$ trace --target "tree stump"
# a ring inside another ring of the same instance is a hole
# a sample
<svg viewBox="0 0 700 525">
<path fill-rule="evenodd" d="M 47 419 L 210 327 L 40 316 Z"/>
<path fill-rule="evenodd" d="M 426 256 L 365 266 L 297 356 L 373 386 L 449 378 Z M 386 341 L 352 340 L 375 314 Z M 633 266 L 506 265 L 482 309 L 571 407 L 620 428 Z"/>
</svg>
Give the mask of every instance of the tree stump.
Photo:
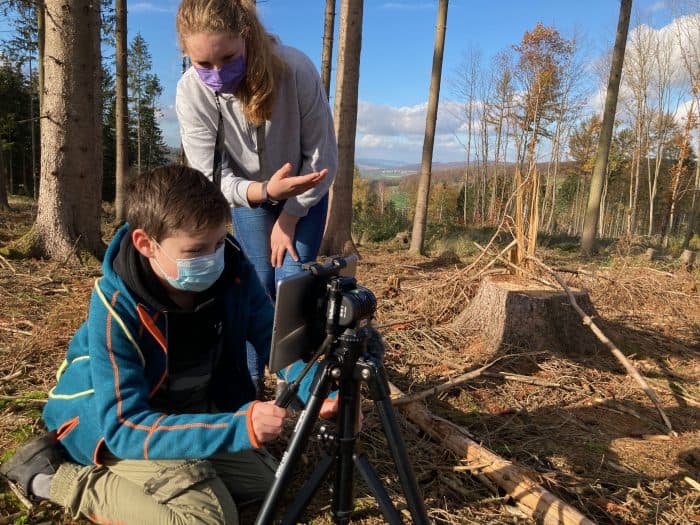
<svg viewBox="0 0 700 525">
<path fill-rule="evenodd" d="M 697 252 L 687 249 L 682 252 L 680 257 L 680 261 L 683 266 L 686 270 L 691 271 L 693 267 L 696 257 Z"/>
<path fill-rule="evenodd" d="M 544 350 L 572 355 L 582 355 L 594 353 L 603 347 L 582 321 L 571 305 L 565 291 L 554 290 L 534 281 L 512 275 L 492 275 L 484 278 L 476 295 L 454 321 L 453 327 L 459 330 L 473 330 L 483 335 L 485 348 L 496 353 L 509 353 L 515 348 L 537 351 Z M 572 289 L 576 302 L 591 317 L 598 316 L 586 291 Z"/>
</svg>

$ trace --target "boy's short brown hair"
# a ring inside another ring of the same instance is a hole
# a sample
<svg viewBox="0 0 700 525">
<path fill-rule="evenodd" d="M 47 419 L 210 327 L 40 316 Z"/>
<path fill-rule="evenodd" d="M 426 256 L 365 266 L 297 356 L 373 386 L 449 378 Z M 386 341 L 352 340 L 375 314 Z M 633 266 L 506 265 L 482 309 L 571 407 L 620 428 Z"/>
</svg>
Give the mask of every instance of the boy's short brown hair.
<svg viewBox="0 0 700 525">
<path fill-rule="evenodd" d="M 143 229 L 149 236 L 159 242 L 176 231 L 193 233 L 227 224 L 231 219 L 230 205 L 217 187 L 199 171 L 186 166 L 172 164 L 157 168 L 133 177 L 129 182 L 126 189 L 127 208 L 126 217 L 130 227 Z"/>
</svg>

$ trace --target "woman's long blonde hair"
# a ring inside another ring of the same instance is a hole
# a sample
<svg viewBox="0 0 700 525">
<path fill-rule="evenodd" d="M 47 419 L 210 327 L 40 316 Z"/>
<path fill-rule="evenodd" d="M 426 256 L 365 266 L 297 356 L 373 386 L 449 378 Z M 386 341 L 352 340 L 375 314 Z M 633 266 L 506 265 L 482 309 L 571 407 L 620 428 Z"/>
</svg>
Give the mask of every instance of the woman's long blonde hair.
<svg viewBox="0 0 700 525">
<path fill-rule="evenodd" d="M 258 18 L 253 0 L 182 0 L 179 6 L 176 19 L 176 28 L 181 47 L 186 52 L 186 42 L 188 37 L 196 33 L 224 33 L 243 37 L 246 47 L 246 75 L 235 95 L 242 102 L 246 119 L 255 125 L 259 125 L 271 117 L 275 96 L 276 84 L 287 66 L 274 51 L 275 38 L 266 32 Z"/>
</svg>

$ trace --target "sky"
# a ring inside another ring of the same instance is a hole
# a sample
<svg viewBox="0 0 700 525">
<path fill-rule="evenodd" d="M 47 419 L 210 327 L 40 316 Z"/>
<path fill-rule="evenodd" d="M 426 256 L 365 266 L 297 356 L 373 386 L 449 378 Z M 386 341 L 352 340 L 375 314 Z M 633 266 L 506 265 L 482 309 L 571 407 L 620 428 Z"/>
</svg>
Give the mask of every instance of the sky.
<svg viewBox="0 0 700 525">
<path fill-rule="evenodd" d="M 364 0 L 364 9 L 356 151 L 356 159 L 382 159 L 399 163 L 420 163 L 433 55 L 438 0 Z M 453 162 L 465 159 L 464 122 L 459 109 L 461 101 L 455 88 L 455 78 L 470 49 L 478 52 L 486 64 L 497 53 L 519 43 L 525 31 L 532 29 L 538 22 L 556 27 L 565 38 L 577 35 L 584 64 L 590 67 L 611 48 L 614 40 L 619 8 L 619 0 L 451 0 L 449 4 L 442 74 L 438 128 L 433 157 L 434 162 Z M 140 32 L 148 43 L 153 59 L 153 70 L 159 77 L 164 88 L 160 103 L 162 110 L 161 124 L 167 144 L 179 146 L 178 124 L 173 108 L 176 84 L 181 72 L 181 58 L 174 27 L 177 0 L 129 1 L 127 6 L 129 38 Z M 286 44 L 301 49 L 320 69 L 325 0 L 258 0 L 258 8 L 263 24 Z M 668 0 L 634 0 L 631 30 L 642 21 L 656 30 L 668 25 L 674 18 Z M 595 101 L 596 86 L 590 85 L 591 100 Z M 338 2 L 335 41 L 337 45 L 337 25 L 340 15 Z"/>
</svg>

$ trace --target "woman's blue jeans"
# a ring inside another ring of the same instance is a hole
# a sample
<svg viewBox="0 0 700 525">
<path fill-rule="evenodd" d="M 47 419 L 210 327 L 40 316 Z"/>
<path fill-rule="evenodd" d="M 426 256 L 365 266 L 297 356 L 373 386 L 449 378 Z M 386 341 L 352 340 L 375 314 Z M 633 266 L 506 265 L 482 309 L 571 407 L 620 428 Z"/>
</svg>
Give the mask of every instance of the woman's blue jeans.
<svg viewBox="0 0 700 525">
<path fill-rule="evenodd" d="M 294 245 L 300 261 L 294 261 L 288 251 L 285 255 L 281 268 L 274 268 L 270 261 L 270 237 L 273 226 L 284 205 L 265 205 L 254 208 L 233 208 L 234 237 L 238 240 L 247 258 L 251 261 L 262 284 L 274 302 L 276 281 L 299 272 L 302 264 L 315 261 L 319 250 L 325 226 L 328 203 L 328 194 L 310 209 L 307 215 L 299 220 L 295 230 Z M 261 362 L 256 351 L 249 342 L 247 350 L 249 371 L 254 380 L 263 377 L 266 363 Z"/>
</svg>

